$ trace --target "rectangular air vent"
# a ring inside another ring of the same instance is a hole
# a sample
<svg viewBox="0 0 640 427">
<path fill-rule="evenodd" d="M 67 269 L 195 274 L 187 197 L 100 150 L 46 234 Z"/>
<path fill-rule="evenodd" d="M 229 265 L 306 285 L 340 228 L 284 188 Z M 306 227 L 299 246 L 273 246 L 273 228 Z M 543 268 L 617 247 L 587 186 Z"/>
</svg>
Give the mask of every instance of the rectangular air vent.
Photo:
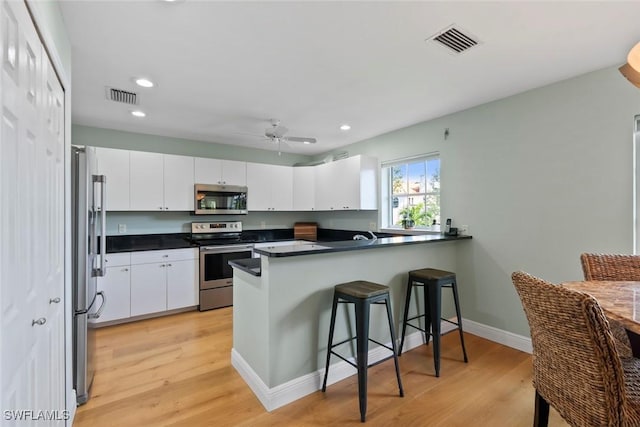
<svg viewBox="0 0 640 427">
<path fill-rule="evenodd" d="M 454 26 L 451 26 L 446 29 L 427 39 L 427 41 L 432 40 L 451 50 L 453 53 L 458 54 L 462 53 L 479 44 L 479 41 L 469 34 Z"/>
<path fill-rule="evenodd" d="M 107 100 L 133 105 L 138 105 L 139 101 L 136 93 L 110 87 L 106 87 L 106 96 Z"/>
</svg>

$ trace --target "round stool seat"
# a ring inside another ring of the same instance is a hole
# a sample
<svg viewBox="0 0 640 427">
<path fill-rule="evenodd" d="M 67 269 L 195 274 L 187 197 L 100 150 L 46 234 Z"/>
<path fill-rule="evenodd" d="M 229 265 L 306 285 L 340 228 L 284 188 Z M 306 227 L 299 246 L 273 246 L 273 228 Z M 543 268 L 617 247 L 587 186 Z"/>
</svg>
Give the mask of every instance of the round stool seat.
<svg viewBox="0 0 640 427">
<path fill-rule="evenodd" d="M 355 298 L 359 298 L 364 299 L 390 292 L 389 291 L 389 287 L 371 282 L 365 281 L 354 281 L 341 284 L 335 286 L 335 291 L 341 294 L 349 295 Z"/>
<path fill-rule="evenodd" d="M 443 270 L 436 269 L 430 268 L 423 268 L 425 269 L 414 270 L 409 272 L 409 275 L 414 278 L 423 280 L 428 281 L 443 280 L 447 280 L 455 278 L 455 273 Z"/>
</svg>

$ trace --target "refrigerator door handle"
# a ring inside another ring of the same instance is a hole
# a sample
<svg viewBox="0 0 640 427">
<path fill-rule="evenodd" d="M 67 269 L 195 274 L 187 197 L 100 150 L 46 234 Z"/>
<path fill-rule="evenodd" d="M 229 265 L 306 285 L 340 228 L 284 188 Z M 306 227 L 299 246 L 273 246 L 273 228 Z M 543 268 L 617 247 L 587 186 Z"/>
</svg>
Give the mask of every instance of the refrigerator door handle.
<svg viewBox="0 0 640 427">
<path fill-rule="evenodd" d="M 97 182 L 101 184 L 101 203 L 100 207 L 101 221 L 100 250 L 100 267 L 94 270 L 94 276 L 104 277 L 106 274 L 105 261 L 106 263 L 106 190 L 106 175 L 93 175 L 93 183 Z"/>
<path fill-rule="evenodd" d="M 96 313 L 91 313 L 88 315 L 88 319 L 98 319 L 101 315 L 103 311 L 106 304 L 106 297 L 103 291 L 100 291 L 96 293 L 96 295 L 100 295 L 102 299 L 102 303 L 100 307 L 97 311 Z"/>
</svg>

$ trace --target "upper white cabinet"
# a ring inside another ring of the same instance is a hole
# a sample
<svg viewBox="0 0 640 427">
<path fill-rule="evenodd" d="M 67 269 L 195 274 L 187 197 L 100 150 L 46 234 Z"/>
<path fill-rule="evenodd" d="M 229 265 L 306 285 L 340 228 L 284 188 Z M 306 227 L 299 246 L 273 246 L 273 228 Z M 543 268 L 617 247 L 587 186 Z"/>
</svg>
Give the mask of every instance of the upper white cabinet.
<svg viewBox="0 0 640 427">
<path fill-rule="evenodd" d="M 247 182 L 247 163 L 238 161 L 204 158 L 195 158 L 195 183 L 200 184 L 221 184 L 245 186 Z"/>
<path fill-rule="evenodd" d="M 164 210 L 164 191 L 163 168 L 163 154 L 157 153 L 130 151 L 130 210 L 137 210 L 146 211 L 155 210 Z"/>
<path fill-rule="evenodd" d="M 315 209 L 315 167 L 308 166 L 306 167 L 293 167 L 293 210 L 298 211 L 310 211 Z"/>
<path fill-rule="evenodd" d="M 98 174 L 107 176 L 106 210 L 119 211 L 130 210 L 130 194 L 129 190 L 130 180 L 130 173 L 129 169 L 130 157 L 130 151 L 125 150 L 96 147 L 97 168 Z"/>
<path fill-rule="evenodd" d="M 248 211 L 377 210 L 377 184 L 378 164 L 377 159 L 365 156 L 356 156 L 316 166 L 294 167 L 216 159 L 102 148 L 96 148 L 98 172 L 107 176 L 106 210 L 153 211 L 194 211 L 194 184 L 246 185 L 248 189 Z"/>
<path fill-rule="evenodd" d="M 194 158 L 186 156 L 172 155 L 163 154 L 164 162 L 164 204 L 165 210 L 180 211 L 194 211 Z"/>
<path fill-rule="evenodd" d="M 130 151 L 130 210 L 146 211 L 161 210 L 186 211 L 193 210 L 194 188 L 194 159 L 190 157 L 147 152 Z"/>
<path fill-rule="evenodd" d="M 378 164 L 375 158 L 364 156 L 354 156 L 349 158 L 321 165 L 315 167 L 315 210 L 377 210 L 377 176 Z"/>
<path fill-rule="evenodd" d="M 254 163 L 247 163 L 247 185 L 248 189 L 247 202 L 249 211 L 289 211 L 293 210 L 293 168 L 288 166 L 284 166 Z"/>
</svg>

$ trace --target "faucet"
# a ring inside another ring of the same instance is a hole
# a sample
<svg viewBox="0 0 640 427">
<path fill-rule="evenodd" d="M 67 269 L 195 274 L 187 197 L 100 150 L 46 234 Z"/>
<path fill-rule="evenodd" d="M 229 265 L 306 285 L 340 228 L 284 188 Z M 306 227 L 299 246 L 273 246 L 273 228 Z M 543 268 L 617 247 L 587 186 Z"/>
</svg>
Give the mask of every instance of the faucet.
<svg viewBox="0 0 640 427">
<path fill-rule="evenodd" d="M 353 236 L 353 240 L 369 240 L 368 237 L 365 236 L 360 234 L 357 234 Z"/>
<path fill-rule="evenodd" d="M 373 240 L 376 240 L 377 238 L 377 236 L 372 232 L 374 231 L 369 231 L 367 232 L 371 235 Z"/>
</svg>

